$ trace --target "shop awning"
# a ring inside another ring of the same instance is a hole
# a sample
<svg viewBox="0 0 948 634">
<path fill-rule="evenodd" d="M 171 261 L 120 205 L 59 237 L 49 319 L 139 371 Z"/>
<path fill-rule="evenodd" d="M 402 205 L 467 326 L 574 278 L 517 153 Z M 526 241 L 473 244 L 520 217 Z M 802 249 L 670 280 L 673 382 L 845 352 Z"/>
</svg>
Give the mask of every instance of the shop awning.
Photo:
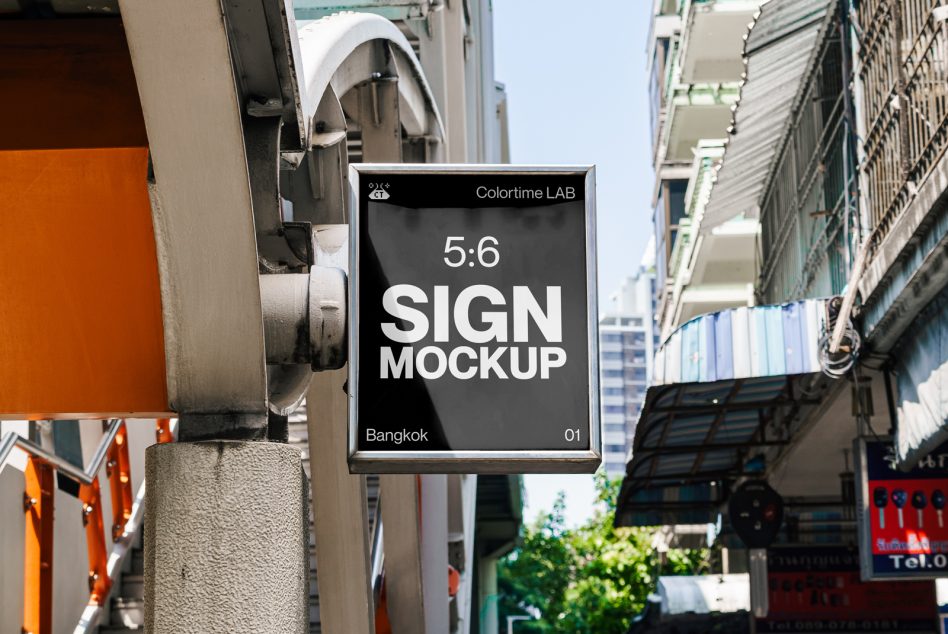
<svg viewBox="0 0 948 634">
<path fill-rule="evenodd" d="M 697 317 L 676 330 L 656 353 L 655 373 L 636 427 L 632 453 L 618 501 L 616 524 L 622 526 L 695 523 L 713 521 L 727 491 L 726 482 L 755 472 L 754 449 L 787 444 L 786 423 L 797 419 L 820 401 L 814 387 L 820 374 L 819 340 L 825 331 L 825 300 L 814 299 L 773 306 L 732 309 Z"/>
<path fill-rule="evenodd" d="M 826 0 L 772 0 L 763 5 L 747 36 L 744 52 L 746 73 L 729 132 L 728 144 L 700 226 L 702 233 L 710 232 L 713 228 L 736 217 L 755 218 L 759 217 L 759 203 L 771 176 L 775 155 L 779 150 L 791 115 L 797 108 L 801 83 L 817 52 L 815 45 L 830 3 Z"/>
</svg>

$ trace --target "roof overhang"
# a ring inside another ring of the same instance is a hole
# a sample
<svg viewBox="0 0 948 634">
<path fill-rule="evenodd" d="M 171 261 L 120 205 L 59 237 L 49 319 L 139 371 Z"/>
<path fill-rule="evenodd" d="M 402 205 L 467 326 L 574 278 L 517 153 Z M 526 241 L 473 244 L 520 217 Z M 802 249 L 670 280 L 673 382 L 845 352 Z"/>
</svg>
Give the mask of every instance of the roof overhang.
<svg viewBox="0 0 948 634">
<path fill-rule="evenodd" d="M 515 545 L 522 523 L 522 477 L 518 475 L 481 475 L 477 476 L 476 523 L 476 537 L 480 554 L 485 556 L 500 557 L 510 551 Z"/>
<path fill-rule="evenodd" d="M 826 29 L 828 0 L 771 0 L 763 5 L 745 40 L 744 56 L 746 67 L 733 117 L 728 128 L 728 145 L 711 193 L 700 232 L 705 233 L 735 217 L 755 218 L 759 216 L 761 199 L 766 193 L 776 158 L 780 153 L 792 119 L 799 107 L 801 86 L 815 63 L 820 34 Z"/>
</svg>

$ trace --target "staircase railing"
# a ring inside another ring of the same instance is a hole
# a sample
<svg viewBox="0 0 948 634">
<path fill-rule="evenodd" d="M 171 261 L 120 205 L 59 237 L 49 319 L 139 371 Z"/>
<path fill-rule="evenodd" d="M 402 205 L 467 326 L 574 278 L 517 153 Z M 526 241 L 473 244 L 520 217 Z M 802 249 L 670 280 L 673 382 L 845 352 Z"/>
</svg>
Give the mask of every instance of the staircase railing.
<svg viewBox="0 0 948 634">
<path fill-rule="evenodd" d="M 65 476 L 78 484 L 88 553 L 89 571 L 88 578 L 90 598 L 76 632 L 84 632 L 95 625 L 119 567 L 141 518 L 144 484 L 133 500 L 127 429 L 125 419 L 109 419 L 106 431 L 87 466 L 80 468 L 25 437 L 11 432 L 0 438 L 0 473 L 5 468 L 15 448 L 28 454 L 25 472 L 24 511 L 26 515 L 24 570 L 24 602 L 22 633 L 27 634 L 51 634 L 53 609 L 53 556 L 55 473 Z M 111 535 L 114 546 L 110 553 L 107 549 L 100 487 L 98 475 L 104 464 L 110 486 L 112 516 Z M 168 442 L 174 438 L 170 419 L 159 419 L 156 423 L 156 442 Z"/>
</svg>

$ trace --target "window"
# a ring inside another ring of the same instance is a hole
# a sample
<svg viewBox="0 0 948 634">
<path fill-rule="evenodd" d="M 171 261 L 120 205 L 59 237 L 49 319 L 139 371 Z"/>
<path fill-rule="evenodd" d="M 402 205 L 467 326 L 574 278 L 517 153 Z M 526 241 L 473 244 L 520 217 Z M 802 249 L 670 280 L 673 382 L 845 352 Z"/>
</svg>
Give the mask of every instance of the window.
<svg viewBox="0 0 948 634">
<path fill-rule="evenodd" d="M 645 346 L 646 336 L 644 332 L 634 332 L 632 333 L 625 333 L 625 344 L 633 346 Z"/>
<path fill-rule="evenodd" d="M 624 388 L 618 387 L 607 387 L 603 388 L 602 392 L 604 396 L 624 396 L 625 392 Z"/>
<path fill-rule="evenodd" d="M 602 333 L 601 338 L 602 343 L 621 343 L 622 339 L 622 333 Z"/>
<path fill-rule="evenodd" d="M 603 409 L 605 414 L 621 414 L 625 412 L 625 407 L 620 405 L 606 405 Z"/>
<path fill-rule="evenodd" d="M 619 351 L 607 351 L 602 353 L 602 360 L 623 360 L 623 353 Z"/>
<path fill-rule="evenodd" d="M 625 362 L 630 363 L 636 365 L 645 365 L 645 352 L 630 352 L 625 354 Z"/>
<path fill-rule="evenodd" d="M 607 444 L 605 447 L 605 451 L 609 453 L 625 453 L 625 445 L 621 445 Z"/>
<path fill-rule="evenodd" d="M 603 370 L 602 374 L 603 378 L 623 378 L 623 370 L 619 369 L 613 369 L 611 370 Z"/>
<path fill-rule="evenodd" d="M 656 252 L 658 284 L 663 286 L 668 273 L 667 266 L 674 244 L 679 224 L 686 214 L 687 207 L 685 197 L 689 181 L 685 179 L 664 180 L 660 187 L 653 219 L 656 238 Z"/>
</svg>

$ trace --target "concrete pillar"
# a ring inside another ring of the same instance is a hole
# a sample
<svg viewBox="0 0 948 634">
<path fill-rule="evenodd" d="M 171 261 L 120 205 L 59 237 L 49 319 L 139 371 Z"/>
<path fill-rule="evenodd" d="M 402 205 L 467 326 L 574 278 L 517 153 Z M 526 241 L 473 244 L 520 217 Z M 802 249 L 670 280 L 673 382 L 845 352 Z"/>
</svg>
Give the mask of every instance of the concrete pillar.
<svg viewBox="0 0 948 634">
<path fill-rule="evenodd" d="M 345 370 L 314 373 L 307 397 L 307 411 L 310 445 L 310 464 L 313 487 L 313 504 L 316 556 L 318 567 L 321 631 L 325 634 L 344 634 L 375 631 L 373 583 L 370 572 L 371 567 L 365 480 L 365 476 L 349 474 L 347 462 L 347 417 L 348 397 L 343 389 L 349 373 Z"/>
<path fill-rule="evenodd" d="M 299 449 L 286 445 L 266 442 L 212 441 L 155 445 L 146 451 L 145 560 L 145 632 L 157 634 L 308 633 L 308 511 L 306 485 Z"/>
</svg>

